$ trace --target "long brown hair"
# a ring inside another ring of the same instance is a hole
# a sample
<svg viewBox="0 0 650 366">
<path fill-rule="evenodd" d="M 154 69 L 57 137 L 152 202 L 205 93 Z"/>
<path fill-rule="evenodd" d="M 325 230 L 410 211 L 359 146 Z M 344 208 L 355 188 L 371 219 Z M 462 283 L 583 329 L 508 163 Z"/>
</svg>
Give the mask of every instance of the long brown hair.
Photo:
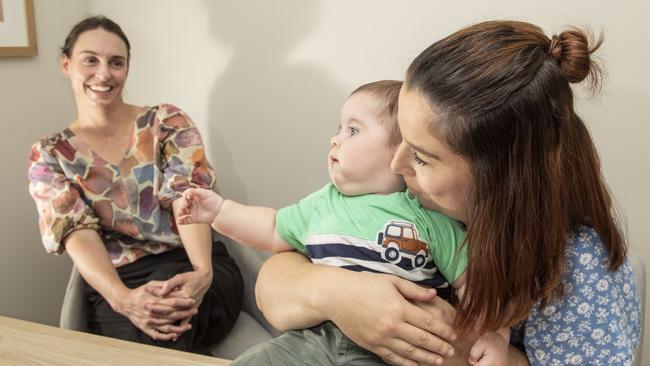
<svg viewBox="0 0 650 366">
<path fill-rule="evenodd" d="M 613 217 L 611 197 L 601 174 L 599 158 L 587 128 L 574 109 L 571 83 L 580 82 L 590 75 L 593 85 L 599 85 L 600 70 L 590 55 L 601 45 L 602 38 L 590 47 L 590 38 L 583 30 L 571 29 L 549 39 L 539 27 L 528 23 L 512 21 L 490 21 L 467 27 L 431 45 L 412 62 L 406 76 L 405 87 L 420 92 L 442 116 L 429 128 L 442 136 L 451 149 L 465 157 L 470 164 L 474 180 L 474 205 L 470 209 L 467 225 L 468 260 L 466 293 L 460 303 L 458 325 L 465 330 L 478 321 L 480 331 L 492 330 L 524 320 L 536 301 L 546 302 L 562 295 L 565 241 L 576 225 L 587 225 L 595 229 L 608 252 L 608 268 L 615 271 L 625 260 L 626 246 L 621 231 Z"/>
</svg>

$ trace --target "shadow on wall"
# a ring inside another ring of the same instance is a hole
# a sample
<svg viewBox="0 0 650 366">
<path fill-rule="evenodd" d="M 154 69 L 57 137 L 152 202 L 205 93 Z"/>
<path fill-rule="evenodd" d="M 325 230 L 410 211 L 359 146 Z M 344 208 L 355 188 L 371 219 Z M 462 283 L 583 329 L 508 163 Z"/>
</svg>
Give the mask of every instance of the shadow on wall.
<svg viewBox="0 0 650 366">
<path fill-rule="evenodd" d="M 311 26 L 315 22 L 319 1 L 311 0 L 254 1 L 247 0 L 234 2 L 204 1 L 210 32 L 217 42 L 232 50 L 232 56 L 228 66 L 215 82 L 209 98 L 208 125 L 208 139 L 212 154 L 211 159 L 217 171 L 219 189 L 224 196 L 243 202 L 274 207 L 284 206 L 323 186 L 328 180 L 326 162 L 329 140 L 338 126 L 340 107 L 347 93 L 344 87 L 336 84 L 326 71 L 313 65 L 295 64 L 288 62 L 288 57 L 293 48 L 309 33 Z"/>
</svg>

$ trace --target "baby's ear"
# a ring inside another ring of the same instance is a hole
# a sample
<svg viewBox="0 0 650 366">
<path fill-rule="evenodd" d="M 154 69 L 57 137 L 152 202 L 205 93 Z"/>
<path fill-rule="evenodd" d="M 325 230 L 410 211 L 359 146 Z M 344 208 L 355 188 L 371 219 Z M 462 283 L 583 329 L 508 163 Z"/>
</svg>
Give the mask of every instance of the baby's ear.
<svg viewBox="0 0 650 366">
<path fill-rule="evenodd" d="M 405 191 L 407 187 L 403 176 L 398 174 L 400 177 L 401 186 L 400 187 L 399 192 Z"/>
</svg>

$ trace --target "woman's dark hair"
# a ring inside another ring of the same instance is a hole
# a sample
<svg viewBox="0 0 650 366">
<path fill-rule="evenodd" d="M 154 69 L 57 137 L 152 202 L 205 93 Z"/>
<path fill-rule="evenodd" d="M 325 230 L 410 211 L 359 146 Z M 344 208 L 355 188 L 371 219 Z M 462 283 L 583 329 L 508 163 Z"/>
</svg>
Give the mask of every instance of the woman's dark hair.
<svg viewBox="0 0 650 366">
<path fill-rule="evenodd" d="M 93 16 L 85 18 L 74 26 L 66 37 L 64 44 L 61 48 L 61 53 L 70 58 L 72 50 L 79 36 L 84 32 L 100 28 L 116 35 L 125 43 L 127 51 L 127 64 L 130 60 L 130 44 L 127 37 L 118 24 L 104 16 L 101 15 L 97 16 Z"/>
<path fill-rule="evenodd" d="M 581 224 L 594 228 L 607 249 L 609 270 L 615 270 L 625 261 L 626 247 L 622 233 L 614 217 L 611 198 L 601 173 L 599 157 L 585 124 L 575 111 L 571 85 L 591 76 L 592 86 L 598 86 L 601 73 L 590 55 L 602 44 L 602 37 L 592 46 L 585 31 L 573 28 L 549 39 L 539 27 L 525 22 L 507 21 L 489 21 L 467 27 L 431 45 L 414 60 L 407 71 L 405 87 L 420 93 L 439 115 L 429 127 L 432 133 L 442 136 L 451 149 L 467 159 L 474 179 L 473 200 L 466 223 L 468 248 L 467 289 L 460 303 L 458 325 L 466 330 L 478 320 L 482 331 L 491 330 L 525 320 L 537 300 L 543 304 L 563 294 L 562 277 L 565 266 L 565 243 L 570 232 Z"/>
</svg>

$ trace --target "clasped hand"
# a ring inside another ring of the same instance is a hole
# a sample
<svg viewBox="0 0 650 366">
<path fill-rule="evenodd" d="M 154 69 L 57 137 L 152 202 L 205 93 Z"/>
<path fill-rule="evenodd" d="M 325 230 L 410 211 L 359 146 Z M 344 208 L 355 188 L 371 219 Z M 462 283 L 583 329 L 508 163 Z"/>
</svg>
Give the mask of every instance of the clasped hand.
<svg viewBox="0 0 650 366">
<path fill-rule="evenodd" d="M 137 288 L 129 290 L 121 299 L 118 311 L 125 316 L 137 327 L 154 340 L 163 341 L 174 341 L 181 335 L 191 329 L 190 319 L 198 313 L 198 309 L 211 283 L 211 275 L 193 271 L 178 274 L 166 281 L 151 281 Z"/>
</svg>

